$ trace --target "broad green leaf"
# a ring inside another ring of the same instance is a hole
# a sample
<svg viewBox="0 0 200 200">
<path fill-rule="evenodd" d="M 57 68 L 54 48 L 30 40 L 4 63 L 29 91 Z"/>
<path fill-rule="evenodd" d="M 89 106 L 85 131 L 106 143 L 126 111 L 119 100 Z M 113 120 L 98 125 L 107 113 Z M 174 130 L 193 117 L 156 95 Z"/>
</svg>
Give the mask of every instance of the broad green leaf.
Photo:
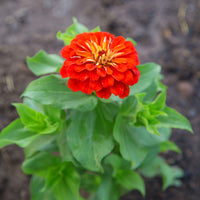
<svg viewBox="0 0 200 200">
<path fill-rule="evenodd" d="M 135 47 L 137 44 L 137 42 L 131 38 L 130 37 L 126 38 L 127 41 L 131 41 Z"/>
<path fill-rule="evenodd" d="M 159 121 L 160 122 L 159 126 L 163 127 L 167 127 L 183 129 L 187 130 L 192 133 L 193 133 L 193 131 L 189 122 L 185 117 L 175 110 L 169 107 L 165 107 L 162 111 L 166 113 L 167 115 L 168 116 L 163 116 L 161 115 L 157 117 L 156 117 Z"/>
<path fill-rule="evenodd" d="M 74 39 L 76 35 L 84 32 L 88 32 L 89 31 L 87 27 L 82 24 L 78 22 L 76 18 L 73 18 L 73 23 L 69 28 L 68 27 L 64 33 L 63 34 L 60 30 L 57 34 L 57 38 L 60 40 L 63 40 L 65 44 L 65 45 L 69 45 L 72 39 Z"/>
<path fill-rule="evenodd" d="M 142 145 L 138 143 L 137 142 L 134 137 L 134 126 L 130 126 L 127 121 L 125 117 L 124 119 L 121 115 L 118 115 L 114 127 L 114 136 L 115 140 L 119 143 L 120 147 L 120 151 L 122 155 L 123 158 L 134 163 L 134 168 L 138 167 L 143 161 L 147 155 L 148 149 Z"/>
<path fill-rule="evenodd" d="M 34 154 L 40 151 L 50 152 L 54 152 L 58 151 L 58 148 L 56 142 L 56 136 L 58 135 L 54 135 L 50 134 L 52 135 L 40 135 L 33 141 L 28 145 L 27 145 L 25 149 L 24 148 L 25 156 L 26 158 L 30 157 Z"/>
<path fill-rule="evenodd" d="M 51 169 L 49 168 L 54 167 L 60 164 L 60 158 L 50 153 L 42 152 L 40 152 L 35 155 L 31 157 L 26 159 L 23 164 L 22 166 L 23 170 L 26 174 L 33 174 L 43 176 L 47 175 L 48 172 L 47 169 Z"/>
<path fill-rule="evenodd" d="M 143 180 L 139 174 L 134 171 L 130 170 L 119 170 L 117 174 L 116 178 L 120 185 L 121 185 L 128 190 L 135 190 L 135 189 L 140 191 L 143 196 L 145 195 L 145 185 Z"/>
<path fill-rule="evenodd" d="M 160 152 L 173 151 L 180 154 L 181 152 L 181 151 L 178 146 L 174 143 L 170 141 L 165 141 L 161 143 L 160 146 Z"/>
<path fill-rule="evenodd" d="M 111 152 L 114 146 L 112 136 L 112 123 L 106 120 L 103 115 L 101 111 L 98 107 L 95 111 L 91 112 L 83 112 L 85 113 L 78 112 L 74 112 L 71 119 L 72 120 L 67 130 L 68 142 L 72 153 L 77 160 L 86 168 L 90 170 L 97 171 L 102 171 L 101 162 L 102 158 Z"/>
<path fill-rule="evenodd" d="M 61 68 L 64 61 L 65 60 L 61 57 L 55 54 L 47 54 L 45 51 L 41 50 L 34 56 L 32 57 L 27 57 L 27 64 L 30 70 L 37 76 L 43 75 L 46 74 L 59 72 L 60 68 Z"/>
<path fill-rule="evenodd" d="M 64 167 L 60 172 L 62 175 L 62 179 L 61 179 L 54 185 L 53 190 L 57 200 L 78 200 L 83 200 L 79 193 L 80 179 L 79 175 L 77 173 L 74 168 L 69 162 L 62 166 Z"/>
<path fill-rule="evenodd" d="M 43 190 L 45 183 L 45 179 L 41 177 L 37 176 L 33 176 L 32 175 L 30 184 L 31 196 L 31 200 L 56 200 L 55 195 L 54 197 L 53 191 L 49 190 Z"/>
<path fill-rule="evenodd" d="M 97 197 L 94 199 L 99 200 L 119 200 L 120 195 L 119 192 L 119 187 L 112 178 L 112 177 L 107 174 L 108 175 L 103 176 L 102 181 L 97 192 Z"/>
<path fill-rule="evenodd" d="M 41 134 L 48 134 L 53 133 L 59 128 L 59 124 L 58 122 L 54 123 L 52 121 L 49 117 L 45 115 L 40 112 L 34 110 L 30 108 L 26 105 L 21 103 L 16 103 L 14 104 L 13 104 L 16 108 L 22 122 L 25 126 L 27 128 Z"/>
<path fill-rule="evenodd" d="M 160 76 L 161 67 L 158 65 L 154 63 L 145 63 L 147 64 L 139 65 L 137 66 L 140 72 L 140 78 L 138 82 L 138 83 L 131 87 L 130 88 L 130 95 L 134 95 L 134 94 L 143 92 L 143 91 L 151 85 L 156 78 Z"/>
<path fill-rule="evenodd" d="M 24 126 L 20 119 L 17 119 L 11 123 L 4 129 L 2 131 L 0 134 L 0 148 L 1 148 L 10 144 L 16 144 L 19 146 L 24 148 L 25 147 L 29 144 L 35 139 L 39 136 L 37 133 L 26 128 Z"/>
<path fill-rule="evenodd" d="M 54 107 L 61 109 L 78 109 L 83 111 L 90 110 L 94 109 L 97 103 L 97 99 L 96 97 L 92 95 L 88 95 L 81 92 L 74 92 L 67 87 L 67 83 L 66 79 L 62 79 L 59 75 L 48 75 L 50 76 L 42 77 L 30 83 L 23 94 L 21 95 L 24 97 L 28 97 L 42 104 L 47 105 L 51 105 Z"/>
</svg>

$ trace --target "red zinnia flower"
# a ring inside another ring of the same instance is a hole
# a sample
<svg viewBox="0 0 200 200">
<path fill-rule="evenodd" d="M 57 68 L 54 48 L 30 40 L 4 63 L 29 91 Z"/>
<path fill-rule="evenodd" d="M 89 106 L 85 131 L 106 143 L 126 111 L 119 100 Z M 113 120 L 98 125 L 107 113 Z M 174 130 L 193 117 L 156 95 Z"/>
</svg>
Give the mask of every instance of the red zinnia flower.
<svg viewBox="0 0 200 200">
<path fill-rule="evenodd" d="M 129 85 L 133 85 L 138 82 L 139 77 L 140 73 L 136 66 L 139 64 L 138 55 L 133 45 L 130 41 L 126 41 L 122 36 L 116 37 L 110 33 L 102 32 L 97 32 L 93 33 L 83 33 L 78 35 L 71 41 L 70 45 L 64 46 L 61 52 L 62 57 L 66 59 L 60 71 L 62 78 L 70 77 L 67 84 L 70 89 L 75 92 L 77 91 L 81 91 L 87 94 L 91 94 L 95 90 L 97 97 L 108 99 L 112 94 L 117 95 L 121 98 L 126 98 L 129 94 Z"/>
</svg>

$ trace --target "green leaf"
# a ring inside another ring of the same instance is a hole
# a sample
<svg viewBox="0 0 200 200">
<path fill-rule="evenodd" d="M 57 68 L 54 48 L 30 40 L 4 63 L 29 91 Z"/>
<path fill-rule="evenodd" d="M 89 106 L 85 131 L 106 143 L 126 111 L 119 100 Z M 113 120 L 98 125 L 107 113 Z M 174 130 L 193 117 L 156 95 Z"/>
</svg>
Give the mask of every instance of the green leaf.
<svg viewBox="0 0 200 200">
<path fill-rule="evenodd" d="M 97 193 L 96 192 L 100 184 L 101 180 L 100 176 L 96 174 L 92 173 L 89 173 L 88 172 L 84 173 L 81 177 L 81 184 L 80 188 L 82 188 L 88 192 L 94 193 L 93 192 Z"/>
<path fill-rule="evenodd" d="M 33 176 L 32 175 L 30 184 L 31 196 L 31 200 L 56 200 L 56 199 L 52 191 L 50 190 L 43 190 L 45 183 L 45 179 L 41 177 L 37 176 Z"/>
<path fill-rule="evenodd" d="M 114 127 L 114 136 L 115 140 L 119 143 L 120 147 L 120 151 L 124 159 L 128 160 L 134 163 L 134 168 L 138 167 L 143 161 L 147 155 L 148 149 L 142 145 L 138 143 L 137 142 L 134 137 L 135 129 L 135 127 L 133 126 L 128 125 L 128 124 L 127 120 L 120 115 L 118 115 Z"/>
<path fill-rule="evenodd" d="M 117 173 L 119 169 L 130 169 L 131 167 L 131 162 L 128 161 L 123 159 L 122 157 L 112 153 L 113 154 L 108 155 L 104 160 L 103 163 L 106 165 L 110 165 L 113 169 L 113 171 L 112 176 L 115 177 L 116 177 Z"/>
<path fill-rule="evenodd" d="M 31 98 L 32 99 L 39 102 L 40 103 L 46 105 L 51 105 L 57 108 L 62 109 L 78 109 L 82 111 L 91 110 L 95 107 L 97 103 L 97 99 L 96 97 L 92 95 L 88 95 L 81 92 L 74 92 L 67 87 L 67 84 L 66 79 L 62 79 L 59 75 L 48 75 L 50 76 L 42 77 L 30 83 L 26 89 L 22 96 Z"/>
<path fill-rule="evenodd" d="M 183 176 L 183 170 L 177 167 L 171 167 L 163 161 L 161 165 L 160 164 L 161 175 L 162 173 L 163 185 L 163 190 L 164 190 L 170 186 L 176 185 L 179 186 L 181 184 L 179 180 L 177 180 Z"/>
<path fill-rule="evenodd" d="M 78 200 L 83 200 L 79 193 L 80 179 L 79 175 L 77 173 L 74 168 L 70 163 L 66 163 L 61 170 L 60 173 L 62 173 L 62 179 L 61 179 L 54 185 L 53 190 L 57 200 Z"/>
<path fill-rule="evenodd" d="M 158 110 L 162 109 L 165 105 L 166 99 L 166 90 L 163 90 L 153 102 L 149 104 L 149 108 L 152 110 Z"/>
<path fill-rule="evenodd" d="M 130 95 L 133 95 L 137 93 L 141 93 L 152 84 L 154 80 L 160 76 L 161 67 L 158 65 L 154 63 L 145 63 L 147 64 L 139 65 L 137 66 L 139 70 L 141 75 L 140 74 L 140 78 L 138 82 L 138 83 L 131 87 L 130 88 Z"/>
<path fill-rule="evenodd" d="M 55 54 L 47 54 L 45 51 L 41 50 L 33 57 L 27 57 L 27 64 L 30 70 L 37 76 L 38 76 L 51 73 L 55 73 L 59 71 L 64 61 L 65 60 L 61 57 Z"/>
<path fill-rule="evenodd" d="M 116 178 L 119 183 L 120 184 L 125 188 L 128 190 L 135 190 L 135 189 L 140 191 L 143 196 L 145 195 L 145 187 L 144 182 L 140 175 L 134 171 L 130 170 L 119 170 L 117 174 Z"/>
<path fill-rule="evenodd" d="M 18 119 L 10 123 L 5 129 L 4 128 L 0 134 L 0 148 L 1 148 L 10 144 L 16 144 L 19 146 L 24 148 L 25 147 L 29 144 L 35 139 L 39 136 L 37 133 L 26 128 L 24 126 L 20 119 Z"/>
<path fill-rule="evenodd" d="M 95 111 L 91 112 L 83 112 L 85 113 L 78 112 L 74 112 L 71 118 L 72 121 L 67 130 L 68 139 L 68 143 L 70 147 L 72 153 L 77 160 L 86 168 L 90 170 L 97 171 L 102 171 L 101 162 L 102 158 L 111 152 L 114 146 L 112 136 L 112 123 L 106 120 L 102 114 L 101 110 L 98 107 Z"/>
<path fill-rule="evenodd" d="M 162 111 L 166 113 L 168 115 L 166 116 L 161 116 L 161 115 L 155 118 L 158 119 L 160 123 L 159 126 L 163 127 L 167 127 L 183 129 L 187 130 L 192 133 L 193 133 L 193 131 L 189 122 L 186 118 L 175 110 L 171 108 L 167 107 L 165 107 Z"/>
<path fill-rule="evenodd" d="M 131 41 L 135 47 L 137 44 L 137 42 L 131 38 L 130 37 L 126 38 L 127 41 Z"/>
<path fill-rule="evenodd" d="M 12 104 L 16 107 L 18 113 L 20 116 L 22 122 L 25 126 L 27 128 L 41 134 L 47 134 L 54 133 L 59 127 L 59 123 L 53 123 L 51 119 L 47 116 L 41 113 L 30 108 L 26 105 L 21 103 L 14 103 L 16 104 Z"/>
<path fill-rule="evenodd" d="M 54 152 L 58 151 L 58 148 L 55 142 L 56 140 L 56 136 L 58 135 L 40 135 L 28 145 L 26 147 L 24 150 L 25 152 L 25 156 L 26 158 L 30 157 L 34 154 L 40 151 L 50 152 Z"/>
<path fill-rule="evenodd" d="M 163 141 L 160 145 L 160 152 L 173 151 L 180 154 L 181 152 L 180 148 L 174 143 L 170 141 L 165 141 L 164 143 Z"/>
<path fill-rule="evenodd" d="M 99 26 L 96 27 L 89 32 L 100 32 L 101 30 Z"/>
<path fill-rule="evenodd" d="M 57 143 L 59 150 L 61 158 L 61 159 L 63 162 L 66 161 L 70 161 L 74 163 L 76 166 L 77 164 L 77 163 L 74 158 L 73 159 L 72 153 L 69 147 L 68 141 L 67 130 L 67 126 L 66 123 L 63 127 L 63 130 L 61 130 L 57 137 Z"/>
<path fill-rule="evenodd" d="M 68 27 L 64 33 L 63 34 L 60 30 L 57 34 L 57 38 L 60 40 L 63 40 L 65 44 L 65 45 L 69 45 L 72 39 L 74 39 L 76 35 L 84 32 L 88 32 L 89 31 L 87 27 L 82 24 L 78 22 L 76 18 L 73 18 L 73 23 L 69 28 Z"/>
<path fill-rule="evenodd" d="M 33 174 L 41 176 L 46 176 L 48 172 L 47 169 L 51 169 L 49 168 L 54 167 L 60 164 L 60 158 L 50 153 L 43 152 L 39 152 L 39 153 L 31 157 L 26 159 L 23 164 L 22 166 L 23 170 L 26 174 Z"/>
<path fill-rule="evenodd" d="M 112 178 L 112 177 L 107 174 L 108 175 L 103 176 L 102 181 L 97 192 L 97 197 L 94 199 L 101 200 L 119 200 L 119 196 L 120 196 L 119 192 L 119 188 L 117 184 L 116 184 Z"/>
</svg>

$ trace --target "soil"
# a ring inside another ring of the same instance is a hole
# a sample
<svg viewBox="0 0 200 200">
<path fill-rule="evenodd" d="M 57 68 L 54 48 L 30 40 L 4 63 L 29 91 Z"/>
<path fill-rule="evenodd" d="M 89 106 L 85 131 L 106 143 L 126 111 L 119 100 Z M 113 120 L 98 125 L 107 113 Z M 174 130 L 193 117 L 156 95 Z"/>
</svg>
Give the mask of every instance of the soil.
<svg viewBox="0 0 200 200">
<path fill-rule="evenodd" d="M 0 130 L 7 126 L 11 121 L 17 118 L 17 113 L 11 103 L 21 101 L 19 97 L 29 82 L 36 78 L 26 67 L 26 56 L 33 56 L 38 50 L 43 49 L 50 53 L 58 53 L 63 46 L 62 42 L 56 40 L 56 32 L 60 30 L 64 31 L 72 22 L 72 16 L 77 17 L 80 22 L 86 25 L 91 29 L 98 25 L 105 31 L 126 37 L 133 37 L 138 43 L 137 48 L 140 58 L 140 63 L 151 62 L 155 62 L 161 65 L 164 76 L 163 82 L 168 86 L 167 104 L 176 109 L 183 114 L 190 120 L 195 134 L 193 135 L 185 131 L 174 129 L 172 139 L 183 151 L 183 155 L 178 155 L 174 153 L 168 153 L 165 156 L 169 163 L 179 165 L 184 171 L 184 175 L 181 187 L 171 187 L 163 192 L 160 178 L 146 179 L 146 183 L 147 193 L 145 198 L 140 195 L 138 191 L 133 191 L 121 198 L 123 200 L 195 200 L 200 198 L 200 137 L 199 133 L 200 123 L 200 28 L 200 0 L 127 0 L 103 0 L 99 1 L 87 0 L 14 0 L 0 0 L 0 111 Z M 29 187 L 29 177 L 23 174 L 21 168 L 21 164 L 24 158 L 22 149 L 14 145 L 10 145 L 0 150 L 0 200 L 30 200 Z"/>
</svg>

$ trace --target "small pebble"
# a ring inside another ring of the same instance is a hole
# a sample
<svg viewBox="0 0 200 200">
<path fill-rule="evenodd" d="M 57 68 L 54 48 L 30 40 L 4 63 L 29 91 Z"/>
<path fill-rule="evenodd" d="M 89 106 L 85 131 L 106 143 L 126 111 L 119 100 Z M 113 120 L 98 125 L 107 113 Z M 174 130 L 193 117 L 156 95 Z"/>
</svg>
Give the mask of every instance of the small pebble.
<svg viewBox="0 0 200 200">
<path fill-rule="evenodd" d="M 179 82 L 177 86 L 179 91 L 182 96 L 188 98 L 192 97 L 194 93 L 194 89 L 191 83 L 187 81 L 182 81 L 180 82 Z"/>
</svg>

